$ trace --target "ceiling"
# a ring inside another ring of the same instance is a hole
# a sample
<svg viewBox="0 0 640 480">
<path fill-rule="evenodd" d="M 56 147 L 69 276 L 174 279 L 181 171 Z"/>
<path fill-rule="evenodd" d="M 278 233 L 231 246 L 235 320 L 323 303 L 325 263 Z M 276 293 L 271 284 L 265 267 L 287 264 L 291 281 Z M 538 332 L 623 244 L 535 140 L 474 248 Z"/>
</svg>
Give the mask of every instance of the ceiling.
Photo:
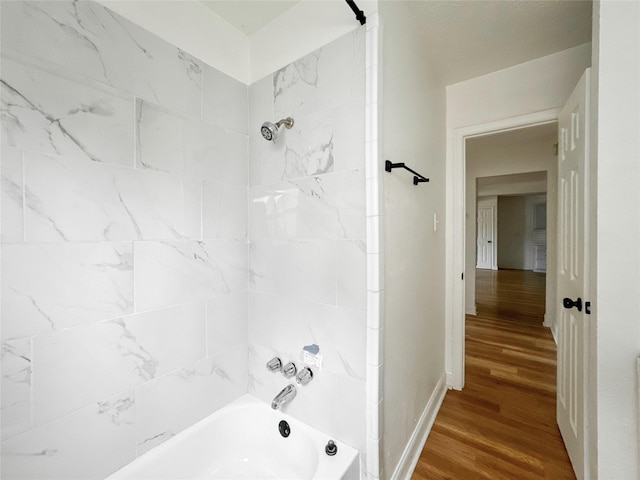
<svg viewBox="0 0 640 480">
<path fill-rule="evenodd" d="M 425 53 L 445 84 L 451 84 L 538 58 L 591 41 L 591 0 L 410 0 L 410 5 Z M 300 0 L 201 0 L 205 5 L 232 25 L 249 36 L 295 5 Z M 309 1 L 343 1 L 339 0 L 304 0 Z M 345 8 L 345 15 L 351 15 L 350 11 Z"/>
<path fill-rule="evenodd" d="M 415 14 L 415 21 L 427 53 L 436 71 L 440 72 L 443 80 L 447 85 L 522 63 L 591 41 L 591 1 L 569 0 L 510 0 L 440 1 L 419 0 L 408 2 Z"/>
</svg>

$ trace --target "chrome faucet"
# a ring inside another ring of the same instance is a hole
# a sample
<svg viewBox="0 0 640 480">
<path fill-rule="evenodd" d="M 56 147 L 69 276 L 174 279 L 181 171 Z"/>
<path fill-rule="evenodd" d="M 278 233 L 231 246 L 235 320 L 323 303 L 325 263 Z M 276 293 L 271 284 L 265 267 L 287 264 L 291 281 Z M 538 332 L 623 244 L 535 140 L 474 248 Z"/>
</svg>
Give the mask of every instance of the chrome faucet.
<svg viewBox="0 0 640 480">
<path fill-rule="evenodd" d="M 291 401 L 296 395 L 297 391 L 295 385 L 289 384 L 279 392 L 273 400 L 271 405 L 272 409 L 276 410 L 280 408 L 284 404 Z"/>
</svg>

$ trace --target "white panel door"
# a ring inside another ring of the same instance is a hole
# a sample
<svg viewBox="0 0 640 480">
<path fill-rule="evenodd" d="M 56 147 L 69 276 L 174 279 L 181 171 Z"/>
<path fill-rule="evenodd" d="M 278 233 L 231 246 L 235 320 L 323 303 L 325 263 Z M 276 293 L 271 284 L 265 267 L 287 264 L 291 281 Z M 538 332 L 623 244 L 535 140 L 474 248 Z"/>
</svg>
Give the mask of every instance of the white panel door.
<svg viewBox="0 0 640 480">
<path fill-rule="evenodd" d="M 493 236 L 494 226 L 494 207 L 478 207 L 477 228 L 477 268 L 484 269 L 491 269 L 493 265 L 494 246 L 493 245 L 494 240 Z"/>
<path fill-rule="evenodd" d="M 587 317 L 588 305 L 584 296 L 588 291 L 588 211 L 588 121 L 589 69 L 586 70 L 561 112 L 559 120 L 559 174 L 558 231 L 559 235 L 558 256 L 558 293 L 559 303 L 557 307 L 558 331 L 557 421 L 577 478 L 581 480 L 588 478 L 586 438 L 586 405 L 587 377 L 585 369 L 587 364 L 589 330 Z"/>
</svg>

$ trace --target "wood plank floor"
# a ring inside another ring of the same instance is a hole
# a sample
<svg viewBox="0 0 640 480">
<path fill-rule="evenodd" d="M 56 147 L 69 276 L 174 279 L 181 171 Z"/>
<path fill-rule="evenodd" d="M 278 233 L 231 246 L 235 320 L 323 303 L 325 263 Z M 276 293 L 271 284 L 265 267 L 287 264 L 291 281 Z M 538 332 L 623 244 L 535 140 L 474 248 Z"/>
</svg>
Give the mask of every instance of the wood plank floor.
<svg viewBox="0 0 640 480">
<path fill-rule="evenodd" d="M 468 479 L 524 479 L 575 479 L 555 418 L 556 372 L 556 347 L 549 330 L 543 326 L 545 274 L 508 270 L 477 270 L 477 316 L 466 316 L 466 378 L 464 391 L 448 391 L 412 477 L 413 480 Z"/>
</svg>

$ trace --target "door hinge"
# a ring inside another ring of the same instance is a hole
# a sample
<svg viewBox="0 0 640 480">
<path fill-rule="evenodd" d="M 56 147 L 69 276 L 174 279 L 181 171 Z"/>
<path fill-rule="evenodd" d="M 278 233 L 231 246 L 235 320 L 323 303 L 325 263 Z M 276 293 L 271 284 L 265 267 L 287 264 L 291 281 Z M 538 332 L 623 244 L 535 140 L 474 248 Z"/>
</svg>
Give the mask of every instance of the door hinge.
<svg viewBox="0 0 640 480">
<path fill-rule="evenodd" d="M 464 272 L 462 272 L 461 277 L 462 280 L 464 280 Z"/>
<path fill-rule="evenodd" d="M 591 302 L 585 302 L 585 314 L 591 314 Z"/>
</svg>

